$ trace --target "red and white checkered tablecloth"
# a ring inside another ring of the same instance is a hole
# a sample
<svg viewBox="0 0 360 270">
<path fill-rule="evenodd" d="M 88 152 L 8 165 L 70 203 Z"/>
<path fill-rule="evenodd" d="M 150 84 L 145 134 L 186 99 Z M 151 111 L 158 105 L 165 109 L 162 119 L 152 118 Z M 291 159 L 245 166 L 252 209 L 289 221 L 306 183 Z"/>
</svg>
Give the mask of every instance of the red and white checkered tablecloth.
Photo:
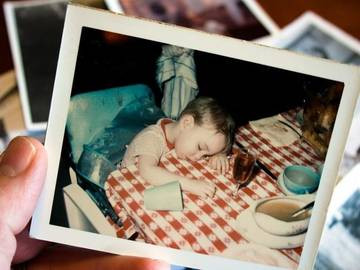
<svg viewBox="0 0 360 270">
<path fill-rule="evenodd" d="M 153 211 L 145 209 L 143 198 L 144 190 L 150 187 L 141 177 L 135 165 L 111 173 L 105 185 L 106 193 L 110 203 L 116 212 L 124 219 L 124 210 L 128 215 L 124 222 L 132 231 L 135 226 L 140 234 L 140 239 L 145 242 L 177 249 L 188 250 L 211 255 L 220 255 L 230 244 L 248 243 L 237 231 L 235 222 L 239 213 L 245 209 L 253 202 L 259 199 L 283 194 L 275 181 L 262 171 L 258 171 L 252 181 L 238 192 L 238 196 L 233 196 L 236 184 L 230 172 L 225 175 L 220 175 L 209 167 L 207 161 L 203 160 L 193 162 L 177 159 L 171 150 L 160 160 L 160 165 L 171 172 L 195 179 L 206 179 L 216 185 L 216 193 L 214 197 L 205 199 L 189 193 L 183 193 L 184 211 Z M 307 143 L 297 141 L 290 146 L 277 148 L 271 146 L 261 134 L 254 131 L 248 124 L 237 130 L 236 139 L 246 147 L 252 147 L 257 154 L 260 161 L 264 164 L 277 176 L 281 173 L 285 166 L 292 164 L 298 164 L 310 166 L 315 169 L 321 161 Z M 298 262 L 303 248 L 281 249 L 282 253 L 294 261 Z M 295 116 L 290 113 L 283 115 L 289 120 L 293 120 Z"/>
</svg>

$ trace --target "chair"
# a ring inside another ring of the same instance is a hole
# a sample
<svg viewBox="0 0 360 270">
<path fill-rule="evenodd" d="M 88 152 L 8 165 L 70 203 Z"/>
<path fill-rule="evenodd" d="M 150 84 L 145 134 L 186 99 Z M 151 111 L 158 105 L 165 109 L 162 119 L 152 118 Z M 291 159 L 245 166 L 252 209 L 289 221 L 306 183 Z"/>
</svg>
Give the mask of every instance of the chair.
<svg viewBox="0 0 360 270">
<path fill-rule="evenodd" d="M 65 205 L 69 226 L 70 228 L 85 231 L 92 232 L 115 237 L 117 236 L 115 231 L 96 204 L 81 187 L 77 184 L 75 172 L 70 167 L 70 176 L 73 183 L 63 188 L 63 193 Z"/>
<path fill-rule="evenodd" d="M 71 98 L 66 126 L 66 130 L 71 150 L 70 157 L 71 163 L 70 174 L 72 183 L 63 189 L 64 199 L 69 225 L 72 228 L 109 235 L 116 236 L 115 230 L 106 218 L 109 218 L 121 228 L 122 222 L 117 216 L 108 201 L 104 189 L 106 178 L 121 160 L 126 150 L 126 146 L 138 132 L 148 125 L 154 123 L 164 115 L 161 110 L 156 107 L 151 90 L 146 85 L 139 84 L 79 94 Z"/>
</svg>

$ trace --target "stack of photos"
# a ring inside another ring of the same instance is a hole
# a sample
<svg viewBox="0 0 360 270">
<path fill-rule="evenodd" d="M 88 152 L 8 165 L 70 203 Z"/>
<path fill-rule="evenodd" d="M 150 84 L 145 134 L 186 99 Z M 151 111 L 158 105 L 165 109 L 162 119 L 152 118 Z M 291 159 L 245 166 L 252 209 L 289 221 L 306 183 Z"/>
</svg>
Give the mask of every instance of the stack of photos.
<svg viewBox="0 0 360 270">
<path fill-rule="evenodd" d="M 191 29 L 77 5 L 68 4 L 45 143 L 49 158 L 48 175 L 32 221 L 30 235 L 35 238 L 118 254 L 139 256 L 164 260 L 174 264 L 201 269 L 311 269 L 314 264 L 327 209 L 335 184 L 341 157 L 338 153 L 343 152 L 360 88 L 358 68 Z"/>
</svg>

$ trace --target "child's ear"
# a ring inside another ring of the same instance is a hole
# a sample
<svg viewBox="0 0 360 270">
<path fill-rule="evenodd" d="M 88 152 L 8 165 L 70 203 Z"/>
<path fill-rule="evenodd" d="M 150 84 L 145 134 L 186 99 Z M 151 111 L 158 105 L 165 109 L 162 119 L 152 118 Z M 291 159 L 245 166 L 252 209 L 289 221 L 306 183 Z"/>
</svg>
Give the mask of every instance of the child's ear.
<svg viewBox="0 0 360 270">
<path fill-rule="evenodd" d="M 180 120 L 180 126 L 183 128 L 181 129 L 192 128 L 194 125 L 194 117 L 191 115 L 186 115 L 188 114 L 184 115 L 183 115 Z"/>
</svg>

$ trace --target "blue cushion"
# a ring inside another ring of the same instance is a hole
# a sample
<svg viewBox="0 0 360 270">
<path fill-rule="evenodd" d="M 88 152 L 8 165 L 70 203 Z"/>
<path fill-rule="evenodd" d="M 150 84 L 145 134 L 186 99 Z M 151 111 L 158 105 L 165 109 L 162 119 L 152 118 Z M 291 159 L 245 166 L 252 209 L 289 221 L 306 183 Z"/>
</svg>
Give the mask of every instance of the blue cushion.
<svg viewBox="0 0 360 270">
<path fill-rule="evenodd" d="M 66 128 L 71 148 L 73 162 L 77 163 L 83 150 L 83 145 L 89 143 L 94 137 L 97 134 L 111 123 L 115 116 L 130 103 L 139 98 L 147 98 L 152 99 L 152 92 L 147 86 L 140 84 L 136 85 L 133 85 L 102 90 L 76 95 L 71 98 L 70 106 L 67 121 Z"/>
<path fill-rule="evenodd" d="M 125 153 L 127 145 L 131 142 L 135 135 L 147 126 L 153 124 L 155 124 L 158 119 L 164 117 L 164 113 L 155 105 L 154 100 L 147 97 L 143 97 L 138 99 L 137 99 L 130 103 L 124 108 L 120 110 L 110 124 L 98 132 L 91 141 L 86 145 L 92 149 L 92 150 L 102 154 L 113 164 L 118 164 L 122 159 Z"/>
<path fill-rule="evenodd" d="M 82 178 L 91 182 L 102 188 L 105 181 L 110 172 L 116 169 L 116 164 L 121 161 L 126 150 L 126 145 L 130 143 L 137 133 L 143 129 L 148 125 L 154 124 L 160 118 L 164 117 L 163 113 L 156 105 L 151 91 L 146 85 L 133 85 L 135 86 L 120 87 L 82 94 L 72 97 L 70 107 L 67 124 L 67 131 L 71 148 L 71 154 L 73 162 L 76 166 L 76 171 Z"/>
</svg>

